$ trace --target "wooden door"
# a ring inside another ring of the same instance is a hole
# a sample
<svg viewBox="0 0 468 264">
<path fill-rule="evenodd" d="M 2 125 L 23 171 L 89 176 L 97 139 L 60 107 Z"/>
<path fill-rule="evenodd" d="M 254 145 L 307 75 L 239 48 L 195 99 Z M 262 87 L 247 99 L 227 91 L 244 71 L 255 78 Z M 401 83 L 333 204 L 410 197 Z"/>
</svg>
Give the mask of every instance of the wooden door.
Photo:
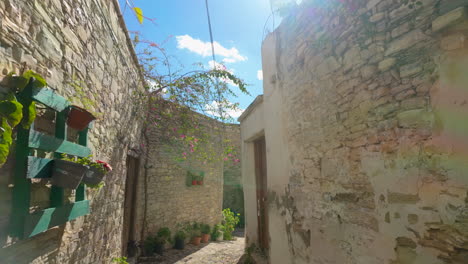
<svg viewBox="0 0 468 264">
<path fill-rule="evenodd" d="M 136 254 L 135 241 L 135 219 L 136 197 L 136 193 L 137 179 L 139 172 L 139 159 L 129 156 L 127 158 L 127 173 L 125 189 L 124 214 L 122 241 L 122 255 L 125 256 L 132 257 Z"/>
<path fill-rule="evenodd" d="M 268 219 L 267 202 L 267 172 L 266 153 L 266 149 L 265 138 L 263 137 L 254 142 L 255 166 L 256 182 L 257 204 L 258 231 L 259 247 L 267 253 L 269 246 Z"/>
</svg>

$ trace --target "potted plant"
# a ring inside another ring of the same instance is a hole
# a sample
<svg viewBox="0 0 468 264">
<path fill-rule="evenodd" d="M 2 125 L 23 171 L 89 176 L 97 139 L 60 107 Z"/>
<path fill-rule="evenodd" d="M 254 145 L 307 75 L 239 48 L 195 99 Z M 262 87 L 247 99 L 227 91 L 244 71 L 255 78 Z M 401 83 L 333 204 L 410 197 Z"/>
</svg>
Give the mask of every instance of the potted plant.
<svg viewBox="0 0 468 264">
<path fill-rule="evenodd" d="M 213 241 L 222 241 L 223 239 L 223 234 L 224 234 L 223 230 L 223 226 L 219 224 L 215 224 L 217 225 L 214 225 L 211 235 L 212 242 Z"/>
<path fill-rule="evenodd" d="M 159 229 L 157 233 L 157 237 L 159 237 L 163 239 L 165 243 L 170 243 L 171 237 L 171 233 L 170 229 L 166 227 L 163 227 Z"/>
<path fill-rule="evenodd" d="M 201 240 L 201 236 L 200 225 L 197 223 L 193 223 L 191 230 L 191 243 L 196 246 L 200 245 Z"/>
<path fill-rule="evenodd" d="M 187 172 L 187 185 L 189 186 L 193 186 L 197 185 L 197 181 L 196 176 L 194 173 L 189 170 Z"/>
<path fill-rule="evenodd" d="M 156 236 L 154 244 L 154 253 L 161 255 L 163 255 L 164 249 L 165 243 L 166 245 L 166 240 L 164 238 L 157 236 Z"/>
<path fill-rule="evenodd" d="M 210 237 L 211 227 L 207 224 L 202 224 L 201 227 L 201 231 L 202 235 L 201 242 L 204 243 L 208 243 L 209 239 L 210 241 Z"/>
<path fill-rule="evenodd" d="M 198 185 L 197 177 L 196 176 L 192 174 L 192 184 L 193 186 Z"/>
<path fill-rule="evenodd" d="M 186 234 L 183 230 L 179 230 L 175 235 L 174 240 L 175 238 L 175 243 L 174 248 L 177 249 L 181 250 L 185 248 L 185 244 Z"/>
<path fill-rule="evenodd" d="M 61 159 L 57 159 L 53 161 L 53 165 L 52 174 L 51 180 L 53 185 L 64 188 L 77 189 L 84 175 L 89 168 L 88 166 L 76 162 L 72 159 L 65 156 L 64 154 Z"/>
<path fill-rule="evenodd" d="M 203 185 L 204 173 L 205 172 L 201 172 L 197 177 L 197 184 L 199 185 Z"/>
<path fill-rule="evenodd" d="M 156 236 L 148 235 L 150 236 L 147 236 L 143 244 L 143 254 L 146 256 L 151 256 L 154 254 L 156 247 L 157 241 Z"/>
<path fill-rule="evenodd" d="M 95 161 L 91 160 L 91 156 L 87 157 L 85 157 L 77 159 L 77 163 L 79 163 L 86 166 L 89 166 L 89 168 L 84 175 L 83 179 L 82 181 L 89 186 L 95 186 L 99 185 L 103 178 L 108 172 L 112 171 L 112 167 L 107 163 L 103 161 L 97 160 Z"/>
<path fill-rule="evenodd" d="M 67 124 L 70 127 L 79 131 L 85 130 L 84 129 L 88 126 L 90 122 L 96 119 L 96 117 L 92 114 L 86 110 L 77 106 L 71 106 L 68 111 Z"/>
</svg>

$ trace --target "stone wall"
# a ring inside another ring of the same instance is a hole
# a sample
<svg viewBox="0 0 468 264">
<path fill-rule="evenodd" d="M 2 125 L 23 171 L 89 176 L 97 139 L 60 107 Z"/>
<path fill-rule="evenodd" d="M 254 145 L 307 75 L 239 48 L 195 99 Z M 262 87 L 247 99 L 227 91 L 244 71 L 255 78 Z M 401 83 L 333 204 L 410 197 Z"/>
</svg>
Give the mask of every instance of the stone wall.
<svg viewBox="0 0 468 264">
<path fill-rule="evenodd" d="M 125 29 L 116 1 L 90 0 L 71 0 L 21 1 L 5 0 L 0 2 L 0 79 L 13 70 L 19 74 L 25 69 L 32 69 L 44 76 L 50 86 L 59 94 L 97 114 L 99 118 L 90 132 L 90 146 L 95 157 L 109 162 L 115 170 L 106 176 L 105 181 L 106 186 L 99 191 L 88 190 L 88 198 L 91 202 L 91 213 L 29 239 L 18 241 L 8 236 L 8 223 L 11 212 L 12 180 L 14 167 L 13 150 L 7 163 L 0 171 L 0 263 L 110 263 L 112 257 L 121 256 L 121 247 L 123 204 L 126 174 L 126 161 L 128 149 L 138 148 L 141 127 L 136 116 L 141 110 L 138 105 L 128 102 L 135 92 L 143 87 L 134 54 Z M 48 206 L 48 187 L 42 182 L 33 184 L 34 195 L 31 205 Z M 7 92 L 3 87 L 0 92 Z"/>
<path fill-rule="evenodd" d="M 174 121 L 174 127 L 168 126 L 162 130 L 157 128 L 150 129 L 148 133 L 148 143 L 147 150 L 149 155 L 146 163 L 147 177 L 147 206 L 145 235 L 154 234 L 162 227 L 169 227 L 174 235 L 178 224 L 184 224 L 190 222 L 206 223 L 212 226 L 221 222 L 222 218 L 223 184 L 223 161 L 221 157 L 221 143 L 219 131 L 220 125 L 216 120 L 191 112 L 197 121 L 196 135 L 185 135 L 201 138 L 205 135 L 210 135 L 208 140 L 198 146 L 198 150 L 192 153 L 183 146 L 160 135 L 167 133 L 164 129 L 173 130 L 176 126 Z M 205 176 L 202 185 L 191 185 L 191 180 L 187 175 L 189 171 L 195 173 L 204 172 Z M 213 161 L 201 158 L 199 153 L 210 152 Z M 138 203 L 140 207 L 144 202 L 144 196 L 140 195 Z M 178 114 L 173 114 L 173 120 L 181 118 Z"/>
<path fill-rule="evenodd" d="M 366 1 L 341 1 L 347 6 L 339 11 L 332 5 L 338 1 L 303 1 L 263 43 L 264 100 L 261 111 L 266 115 L 262 123 L 253 121 L 258 115 L 245 116 L 241 123 L 244 157 L 251 157 L 252 149 L 248 139 L 264 130 L 267 145 L 270 254 L 271 263 L 387 263 L 391 264 L 422 263 L 468 263 L 468 221 L 467 132 L 466 122 L 468 97 L 466 72 L 468 56 L 465 40 L 467 36 L 466 1 L 447 1 L 425 0 L 407 4 L 391 0 L 370 0 Z M 256 223 L 247 221 L 247 234 L 255 238 Z M 254 182 L 253 170 L 245 169 L 244 182 Z M 246 215 L 255 215 L 256 207 L 249 199 Z M 250 168 L 253 161 L 243 158 L 243 167 Z M 254 193 L 245 194 L 246 199 L 254 197 Z M 251 131 L 250 127 L 259 125 L 257 131 Z"/>
<path fill-rule="evenodd" d="M 245 222 L 244 219 L 244 199 L 242 182 L 241 173 L 241 163 L 236 161 L 236 159 L 240 159 L 241 152 L 240 133 L 240 126 L 236 124 L 226 125 L 225 132 L 226 138 L 228 141 L 228 145 L 233 147 L 233 151 L 232 156 L 228 156 L 226 161 L 224 163 L 224 175 L 223 198 L 223 208 L 229 208 L 233 211 L 240 214 L 240 220 L 239 225 L 243 226 Z"/>
</svg>

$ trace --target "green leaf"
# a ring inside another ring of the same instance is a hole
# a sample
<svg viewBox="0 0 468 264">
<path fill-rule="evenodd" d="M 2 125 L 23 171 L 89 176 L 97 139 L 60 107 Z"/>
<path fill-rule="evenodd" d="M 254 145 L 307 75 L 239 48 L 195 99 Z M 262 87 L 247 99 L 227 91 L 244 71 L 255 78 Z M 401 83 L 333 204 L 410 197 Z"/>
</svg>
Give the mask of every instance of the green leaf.
<svg viewBox="0 0 468 264">
<path fill-rule="evenodd" d="M 133 9 L 135 13 L 140 24 L 143 24 L 143 18 L 144 20 L 142 9 L 137 7 L 134 7 Z"/>
<path fill-rule="evenodd" d="M 33 85 L 38 88 L 46 87 L 47 83 L 43 77 L 35 72 L 31 70 L 27 70 L 22 76 L 28 81 L 31 79 L 29 78 L 33 78 L 35 79 Z"/>
<path fill-rule="evenodd" d="M 34 121 L 36 117 L 36 106 L 34 101 L 32 101 L 30 105 L 29 105 L 27 109 L 28 113 L 28 118 L 27 120 L 25 119 L 22 120 L 22 127 L 25 129 L 29 129 L 31 125 Z"/>
<path fill-rule="evenodd" d="M 0 104 L 0 115 L 8 119 L 9 122 L 12 127 L 16 127 L 22 119 L 23 115 L 22 111 L 23 107 L 21 104 L 16 101 L 1 101 Z"/>
<path fill-rule="evenodd" d="M 0 135 L 0 167 L 5 163 L 8 157 L 10 149 L 10 147 L 12 143 L 12 129 L 8 123 L 6 118 L 1 118 Z"/>
</svg>

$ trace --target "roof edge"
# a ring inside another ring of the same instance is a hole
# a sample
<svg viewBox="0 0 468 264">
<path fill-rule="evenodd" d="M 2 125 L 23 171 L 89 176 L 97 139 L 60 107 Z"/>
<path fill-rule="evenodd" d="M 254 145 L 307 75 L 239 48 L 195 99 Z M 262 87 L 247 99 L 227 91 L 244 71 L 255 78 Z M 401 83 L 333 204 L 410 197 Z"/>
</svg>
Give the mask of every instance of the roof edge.
<svg viewBox="0 0 468 264">
<path fill-rule="evenodd" d="M 237 120 L 240 122 L 242 122 L 246 117 L 250 115 L 250 114 L 259 104 L 263 103 L 263 93 L 262 95 L 258 95 L 255 99 L 246 109 Z"/>
</svg>

